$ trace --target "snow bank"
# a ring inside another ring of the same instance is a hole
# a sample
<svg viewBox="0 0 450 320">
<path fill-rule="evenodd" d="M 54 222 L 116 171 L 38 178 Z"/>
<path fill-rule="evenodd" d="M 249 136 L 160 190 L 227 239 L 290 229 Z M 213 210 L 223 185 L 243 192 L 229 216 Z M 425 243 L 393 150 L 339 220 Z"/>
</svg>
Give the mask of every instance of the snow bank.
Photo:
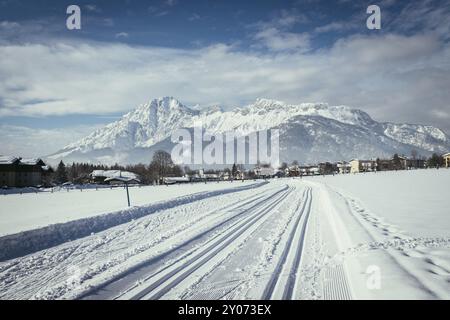
<svg viewBox="0 0 450 320">
<path fill-rule="evenodd" d="M 168 201 L 164 201 L 153 204 L 136 207 L 68 222 L 50 225 L 42 228 L 26 231 L 15 234 L 5 236 L 0 238 L 0 261 L 6 260 L 18 257 L 55 246 L 62 243 L 87 236 L 94 233 L 107 229 L 156 212 L 162 210 L 223 194 L 231 193 L 259 187 L 267 182 L 261 182 L 232 188 L 222 189 L 214 191 L 196 193 L 176 198 Z"/>
<path fill-rule="evenodd" d="M 71 185 L 59 189 L 55 188 L 53 193 L 49 192 L 43 192 L 22 194 L 0 195 L 0 237 L 47 226 L 53 224 L 62 223 L 126 209 L 128 208 L 125 189 L 123 187 L 101 188 L 101 185 L 96 191 L 96 185 Z M 133 206 L 147 205 L 161 201 L 165 201 L 179 197 L 201 192 L 221 190 L 255 183 L 251 181 L 246 181 L 242 183 L 231 182 L 208 183 L 209 184 L 199 183 L 189 185 L 155 186 L 129 187 L 130 199 Z"/>
</svg>

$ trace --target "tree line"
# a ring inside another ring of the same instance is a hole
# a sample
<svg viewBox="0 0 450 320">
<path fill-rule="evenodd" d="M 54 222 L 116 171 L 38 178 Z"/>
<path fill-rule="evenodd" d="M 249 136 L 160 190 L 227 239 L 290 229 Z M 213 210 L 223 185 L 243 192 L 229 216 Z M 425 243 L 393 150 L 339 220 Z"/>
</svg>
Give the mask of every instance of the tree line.
<svg viewBox="0 0 450 320">
<path fill-rule="evenodd" d="M 50 180 L 55 183 L 60 184 L 67 182 L 72 182 L 76 184 L 87 183 L 90 179 L 90 174 L 95 170 L 117 170 L 128 171 L 137 174 L 140 178 L 143 184 L 161 183 L 164 177 L 171 177 L 187 175 L 191 175 L 195 173 L 188 166 L 182 167 L 173 163 L 171 156 L 167 151 L 158 150 L 154 154 L 152 159 L 149 164 L 122 165 L 116 164 L 110 166 L 102 164 L 81 163 L 73 162 L 68 166 L 62 161 L 58 164 L 57 168 L 51 175 Z M 426 161 L 427 167 L 440 167 L 444 165 L 444 160 L 442 156 L 435 153 Z M 242 165 L 238 165 L 234 164 L 231 169 L 227 168 L 220 170 L 206 170 L 205 173 L 213 173 L 226 172 L 232 176 L 236 176 L 238 171 L 242 171 L 244 169 Z M 393 158 L 394 163 L 400 166 L 400 160 L 397 154 Z M 284 169 L 288 167 L 287 163 L 283 162 L 279 169 Z M 298 161 L 293 161 L 291 165 L 298 165 Z M 261 167 L 269 166 L 265 164 L 260 164 Z M 416 154 L 412 154 L 412 158 L 416 158 Z"/>
<path fill-rule="evenodd" d="M 52 175 L 51 179 L 54 183 L 61 184 L 67 182 L 78 184 L 87 183 L 90 179 L 90 174 L 95 170 L 115 170 L 128 171 L 136 174 L 140 177 L 141 183 L 148 184 L 161 181 L 163 177 L 178 176 L 182 176 L 185 172 L 185 170 L 191 170 L 186 166 L 184 171 L 180 166 L 173 163 L 171 155 L 164 151 L 160 150 L 155 152 L 151 161 L 149 164 L 122 165 L 116 164 L 110 166 L 102 164 L 83 163 L 73 162 L 67 165 L 61 160 L 56 169 Z"/>
</svg>

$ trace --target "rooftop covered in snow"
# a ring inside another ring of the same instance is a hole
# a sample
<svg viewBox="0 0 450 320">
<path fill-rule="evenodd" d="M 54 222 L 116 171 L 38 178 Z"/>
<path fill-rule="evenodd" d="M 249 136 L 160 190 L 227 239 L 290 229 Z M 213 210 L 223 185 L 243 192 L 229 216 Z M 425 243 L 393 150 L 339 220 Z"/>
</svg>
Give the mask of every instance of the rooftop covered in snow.
<svg viewBox="0 0 450 320">
<path fill-rule="evenodd" d="M 91 174 L 92 179 L 93 178 L 121 178 L 134 179 L 138 179 L 137 175 L 131 172 L 120 170 L 94 170 Z"/>
</svg>

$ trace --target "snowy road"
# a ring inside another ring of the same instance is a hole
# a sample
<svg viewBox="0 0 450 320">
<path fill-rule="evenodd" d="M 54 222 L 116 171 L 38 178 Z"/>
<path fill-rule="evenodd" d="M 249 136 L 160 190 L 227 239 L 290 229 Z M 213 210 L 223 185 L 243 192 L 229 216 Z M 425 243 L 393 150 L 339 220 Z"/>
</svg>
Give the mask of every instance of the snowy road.
<svg viewBox="0 0 450 320">
<path fill-rule="evenodd" d="M 157 211 L 93 234 L 18 258 L 0 262 L 0 299 L 381 299 L 450 299 L 450 239 L 447 233 L 424 237 L 409 233 L 373 211 L 351 192 L 347 193 L 319 178 L 313 179 L 278 179 L 244 188 L 237 184 L 235 192 L 214 192 L 187 202 L 178 202 L 162 207 Z M 430 215 L 422 217 L 425 224 Z"/>
</svg>

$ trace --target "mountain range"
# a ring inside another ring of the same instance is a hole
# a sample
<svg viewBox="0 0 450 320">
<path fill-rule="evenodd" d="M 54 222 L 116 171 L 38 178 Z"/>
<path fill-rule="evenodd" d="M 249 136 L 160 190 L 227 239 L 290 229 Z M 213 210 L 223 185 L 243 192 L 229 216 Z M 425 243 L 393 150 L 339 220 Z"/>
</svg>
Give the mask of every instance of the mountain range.
<svg viewBox="0 0 450 320">
<path fill-rule="evenodd" d="M 171 134 L 176 130 L 182 128 L 192 128 L 200 124 L 206 132 L 217 134 L 234 131 L 238 136 L 269 129 L 280 129 L 280 160 L 288 162 L 296 160 L 302 163 L 313 163 L 323 161 L 332 161 L 384 157 L 390 157 L 395 153 L 408 155 L 415 149 L 420 156 L 429 156 L 432 152 L 442 153 L 450 151 L 450 137 L 440 129 L 427 125 L 378 122 L 372 119 L 366 112 L 346 106 L 330 106 L 324 103 L 311 103 L 291 104 L 269 99 L 258 99 L 252 104 L 227 111 L 218 106 L 201 109 L 187 107 L 172 97 L 162 97 L 141 105 L 118 120 L 99 129 L 82 139 L 68 145 L 54 154 L 47 156 L 49 160 L 79 161 L 95 163 L 99 162 L 107 164 L 119 163 L 124 164 L 149 163 L 154 152 L 160 149 L 170 151 L 174 145 L 171 141 Z"/>
</svg>

